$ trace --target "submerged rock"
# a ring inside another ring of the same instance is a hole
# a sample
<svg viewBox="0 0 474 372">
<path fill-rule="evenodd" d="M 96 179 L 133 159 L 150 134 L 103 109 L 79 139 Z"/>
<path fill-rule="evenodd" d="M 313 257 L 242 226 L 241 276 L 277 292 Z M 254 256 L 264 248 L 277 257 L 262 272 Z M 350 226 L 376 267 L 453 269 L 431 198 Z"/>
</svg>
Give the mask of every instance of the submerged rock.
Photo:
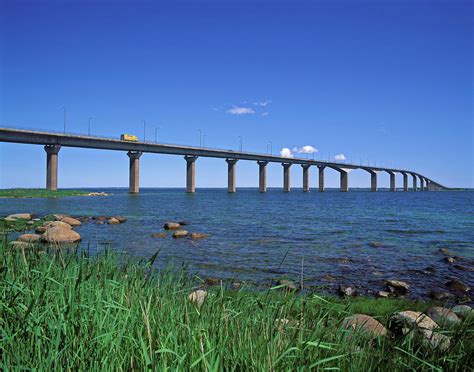
<svg viewBox="0 0 474 372">
<path fill-rule="evenodd" d="M 167 237 L 167 233 L 162 232 L 160 233 L 156 233 L 152 234 L 152 237 L 155 238 L 163 238 Z"/>
<path fill-rule="evenodd" d="M 195 303 L 198 307 L 201 307 L 203 304 L 207 296 L 207 292 L 203 290 L 196 290 L 189 294 L 188 298 L 191 302 Z"/>
<path fill-rule="evenodd" d="M 443 254 L 446 255 L 451 255 L 451 252 L 447 249 L 449 248 L 440 248 L 438 251 Z"/>
<path fill-rule="evenodd" d="M 450 264 L 456 262 L 456 260 L 452 257 L 447 256 L 447 258 L 446 256 L 444 260 L 446 261 L 445 262 Z"/>
<path fill-rule="evenodd" d="M 379 337 L 387 335 L 388 331 L 382 324 L 372 317 L 364 314 L 356 314 L 351 316 L 344 319 L 341 326 L 345 329 L 353 331 L 353 333 L 363 334 L 372 338 Z"/>
<path fill-rule="evenodd" d="M 41 235 L 37 234 L 24 234 L 22 235 L 21 235 L 17 238 L 19 241 L 26 242 L 37 242 L 41 239 Z"/>
<path fill-rule="evenodd" d="M 430 290 L 429 295 L 433 300 L 442 301 L 453 299 L 454 299 L 454 295 L 451 294 L 451 293 L 444 291 L 431 291 Z"/>
<path fill-rule="evenodd" d="M 449 280 L 444 284 L 449 288 L 459 294 L 466 294 L 470 291 L 470 287 L 465 284 L 459 280 L 454 278 Z"/>
<path fill-rule="evenodd" d="M 385 245 L 381 242 L 377 241 L 372 241 L 374 242 L 369 242 L 368 244 L 370 247 L 377 248 L 383 247 Z"/>
<path fill-rule="evenodd" d="M 188 236 L 188 231 L 184 230 L 178 230 L 173 233 L 173 238 L 182 238 Z"/>
<path fill-rule="evenodd" d="M 390 291 L 391 292 L 398 295 L 403 295 L 407 293 L 408 293 L 410 286 L 406 282 L 395 280 L 387 280 L 386 282 L 387 286 Z"/>
<path fill-rule="evenodd" d="M 127 219 L 125 217 L 121 216 L 113 216 L 110 218 L 113 218 L 119 221 L 119 223 L 123 223 L 127 221 Z"/>
<path fill-rule="evenodd" d="M 181 228 L 181 225 L 179 223 L 173 222 L 165 222 L 164 226 L 164 229 L 169 230 L 176 230 Z"/>
<path fill-rule="evenodd" d="M 454 312 L 449 309 L 442 307 L 430 307 L 426 312 L 427 315 L 432 319 L 439 325 L 448 324 L 457 324 L 461 322 L 461 320 Z"/>
<path fill-rule="evenodd" d="M 194 239 L 201 239 L 209 237 L 209 235 L 204 233 L 191 233 L 191 238 Z"/>
<path fill-rule="evenodd" d="M 107 220 L 107 224 L 111 225 L 115 225 L 120 224 L 120 221 L 118 219 L 111 217 L 113 218 L 111 218 Z"/>
<path fill-rule="evenodd" d="M 325 274 L 322 278 L 322 280 L 329 281 L 335 281 L 337 278 L 334 276 L 330 274 Z"/>
</svg>

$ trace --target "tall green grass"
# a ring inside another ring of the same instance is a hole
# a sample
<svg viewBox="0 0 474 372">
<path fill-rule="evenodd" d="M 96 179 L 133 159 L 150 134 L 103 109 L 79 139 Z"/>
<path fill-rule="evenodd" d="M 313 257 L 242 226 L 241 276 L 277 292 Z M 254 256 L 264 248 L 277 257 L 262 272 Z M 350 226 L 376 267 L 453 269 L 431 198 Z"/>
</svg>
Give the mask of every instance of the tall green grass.
<svg viewBox="0 0 474 372">
<path fill-rule="evenodd" d="M 12 250 L 4 241 L 0 246 L 0 317 L 1 347 L 0 368 L 4 370 L 23 369 L 55 370 L 60 369 L 85 370 L 141 370 L 145 369 L 164 370 L 300 370 L 321 369 L 349 371 L 391 370 L 467 370 L 472 367 L 473 339 L 473 324 L 443 331 L 454 339 L 451 348 L 444 353 L 422 348 L 411 338 L 397 339 L 388 337 L 370 342 L 361 334 L 352 337 L 341 329 L 341 321 L 359 306 L 366 306 L 369 300 L 343 301 L 312 295 L 283 294 L 279 288 L 262 293 L 247 289 L 231 290 L 221 286 L 211 288 L 203 306 L 198 309 L 186 296 L 201 283 L 180 271 L 166 270 L 159 272 L 153 270 L 150 262 L 124 262 L 107 252 L 94 259 L 86 255 L 61 251 L 41 252 L 36 249 L 26 251 Z M 389 307 L 407 309 L 408 303 L 383 300 L 380 306 L 384 315 L 378 318 L 385 324 Z M 376 310 L 378 300 L 370 300 Z"/>
<path fill-rule="evenodd" d="M 74 196 L 80 196 L 85 195 L 88 193 L 83 191 L 78 190 L 62 189 L 54 191 L 49 190 L 45 189 L 34 189 L 18 188 L 13 189 L 0 189 L 0 197 L 7 198 L 44 198 L 51 197 Z"/>
</svg>

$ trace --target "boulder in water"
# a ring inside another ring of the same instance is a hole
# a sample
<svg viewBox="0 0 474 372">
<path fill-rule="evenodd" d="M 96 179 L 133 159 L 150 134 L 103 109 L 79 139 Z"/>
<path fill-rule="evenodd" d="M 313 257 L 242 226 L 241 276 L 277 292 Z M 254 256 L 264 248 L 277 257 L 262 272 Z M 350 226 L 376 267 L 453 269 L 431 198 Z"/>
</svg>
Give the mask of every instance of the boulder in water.
<svg viewBox="0 0 474 372">
<path fill-rule="evenodd" d="M 40 241 L 41 237 L 41 235 L 37 234 L 25 234 L 21 235 L 17 238 L 19 241 L 26 242 L 36 242 Z"/>
<path fill-rule="evenodd" d="M 176 230 L 181 228 L 181 225 L 179 223 L 173 222 L 165 222 L 164 226 L 164 229 L 169 230 Z"/>
<path fill-rule="evenodd" d="M 152 234 L 152 237 L 157 238 L 163 238 L 167 237 L 167 233 L 162 232 L 160 233 L 156 233 Z"/>
<path fill-rule="evenodd" d="M 182 238 L 188 236 L 188 231 L 184 230 L 178 230 L 173 233 L 173 238 Z"/>
<path fill-rule="evenodd" d="M 395 280 L 387 280 L 386 282 L 387 286 L 390 291 L 391 292 L 398 295 L 403 295 L 407 293 L 408 293 L 410 287 L 406 282 Z"/>
<path fill-rule="evenodd" d="M 42 240 L 48 243 L 52 244 L 73 243 L 77 242 L 81 240 L 81 236 L 76 232 L 70 228 L 66 228 L 62 226 L 55 226 L 47 229 L 45 233 L 42 236 Z"/>
<path fill-rule="evenodd" d="M 345 296 L 354 296 L 357 294 L 357 290 L 355 286 L 349 285 L 341 285 L 339 288 L 340 293 Z"/>
<path fill-rule="evenodd" d="M 115 225 L 120 224 L 120 221 L 117 219 L 113 217 L 107 220 L 107 224 L 111 225 Z"/>
<path fill-rule="evenodd" d="M 82 223 L 78 220 L 74 218 L 70 217 L 65 217 L 60 220 L 60 221 L 66 223 L 71 226 L 80 226 L 81 224 Z"/>
<path fill-rule="evenodd" d="M 470 291 L 470 287 L 465 284 L 459 280 L 454 278 L 449 280 L 444 284 L 448 287 L 448 288 L 459 294 L 463 295 L 468 293 Z"/>
<path fill-rule="evenodd" d="M 24 220 L 28 221 L 32 219 L 33 218 L 33 214 L 25 213 L 16 213 L 18 214 L 13 214 L 9 215 L 4 219 L 10 221 L 20 220 Z"/>
<path fill-rule="evenodd" d="M 196 233 L 191 233 L 191 238 L 194 239 L 201 239 L 209 237 L 209 235 L 204 233 L 198 233 L 194 232 Z"/>
</svg>

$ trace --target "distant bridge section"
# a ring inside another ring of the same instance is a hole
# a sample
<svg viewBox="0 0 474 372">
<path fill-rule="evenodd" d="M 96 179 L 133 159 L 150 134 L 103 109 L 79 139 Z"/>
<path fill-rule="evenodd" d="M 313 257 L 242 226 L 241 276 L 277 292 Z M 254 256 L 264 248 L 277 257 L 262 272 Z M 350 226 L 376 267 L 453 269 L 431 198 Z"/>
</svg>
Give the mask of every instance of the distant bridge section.
<svg viewBox="0 0 474 372">
<path fill-rule="evenodd" d="M 139 193 L 139 159 L 143 153 L 153 153 L 185 156 L 186 164 L 186 192 L 195 193 L 195 162 L 200 157 L 221 158 L 226 160 L 228 168 L 228 192 L 236 192 L 236 165 L 239 160 L 257 161 L 259 168 L 259 192 L 266 192 L 266 167 L 269 162 L 281 163 L 283 167 L 283 188 L 285 192 L 290 192 L 290 169 L 293 164 L 301 165 L 303 169 L 303 191 L 309 191 L 309 169 L 312 165 L 319 169 L 319 191 L 324 191 L 324 168 L 331 168 L 340 173 L 340 190 L 345 192 L 349 190 L 349 172 L 355 169 L 361 169 L 367 171 L 371 177 L 371 191 L 377 191 L 377 176 L 381 171 L 390 174 L 390 191 L 396 191 L 395 176 L 397 172 L 403 175 L 403 191 L 409 191 L 408 178 L 412 178 L 412 190 L 429 191 L 447 190 L 447 188 L 427 177 L 413 171 L 402 169 L 366 166 L 297 158 L 292 158 L 248 152 L 216 149 L 190 146 L 172 145 L 147 142 L 134 142 L 108 138 L 14 129 L 10 128 L 0 128 L 0 142 L 5 142 L 40 145 L 44 146 L 46 154 L 46 188 L 50 190 L 56 190 L 58 182 L 58 161 L 59 153 L 62 147 L 86 148 L 121 151 L 126 152 L 129 158 L 129 193 Z"/>
</svg>

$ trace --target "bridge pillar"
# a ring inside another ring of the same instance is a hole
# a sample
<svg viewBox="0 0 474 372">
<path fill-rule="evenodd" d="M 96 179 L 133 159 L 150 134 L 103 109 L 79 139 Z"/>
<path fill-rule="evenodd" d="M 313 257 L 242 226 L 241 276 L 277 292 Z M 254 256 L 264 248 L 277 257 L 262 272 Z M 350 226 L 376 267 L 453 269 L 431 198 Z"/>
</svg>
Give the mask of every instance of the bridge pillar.
<svg viewBox="0 0 474 372">
<path fill-rule="evenodd" d="M 396 192 L 396 174 L 393 172 L 388 170 L 384 170 L 390 175 L 390 191 L 394 192 L 395 190 Z"/>
<path fill-rule="evenodd" d="M 290 190 L 290 171 L 291 163 L 282 163 L 283 169 L 283 188 L 284 192 L 289 192 Z"/>
<path fill-rule="evenodd" d="M 129 169 L 129 193 L 139 193 L 139 159 L 142 154 L 142 152 L 138 151 L 129 151 L 127 154 L 130 160 Z"/>
<path fill-rule="evenodd" d="M 198 157 L 196 156 L 183 156 L 186 161 L 186 192 L 189 193 L 195 193 L 195 161 L 196 161 Z"/>
<path fill-rule="evenodd" d="M 340 191 L 342 192 L 346 192 L 349 190 L 348 183 L 348 172 L 342 169 L 339 170 L 340 174 Z"/>
<path fill-rule="evenodd" d="M 318 164 L 319 176 L 319 192 L 324 192 L 324 172 L 325 166 L 319 166 Z"/>
<path fill-rule="evenodd" d="M 231 193 L 235 193 L 236 191 L 236 164 L 238 160 L 239 159 L 226 159 L 226 161 L 228 165 L 228 192 Z"/>
<path fill-rule="evenodd" d="M 47 161 L 46 184 L 46 190 L 57 191 L 58 173 L 58 154 L 61 147 L 60 145 L 45 145 L 44 148 L 46 152 L 47 156 Z"/>
<path fill-rule="evenodd" d="M 424 191 L 424 180 L 421 176 L 419 177 L 420 181 L 420 191 Z"/>
<path fill-rule="evenodd" d="M 425 186 L 425 191 L 430 191 L 430 181 L 427 179 L 425 179 L 426 187 Z"/>
<path fill-rule="evenodd" d="M 413 191 L 417 191 L 417 176 L 413 174 L 412 175 L 412 185 Z"/>
<path fill-rule="evenodd" d="M 366 170 L 370 173 L 371 177 L 371 190 L 372 192 L 376 192 L 378 188 L 377 181 L 377 172 L 372 170 Z"/>
<path fill-rule="evenodd" d="M 403 175 L 403 191 L 406 192 L 408 191 L 408 177 L 407 173 L 403 172 L 400 173 Z"/>
<path fill-rule="evenodd" d="M 303 192 L 308 192 L 310 191 L 309 180 L 309 171 L 310 165 L 308 164 L 302 164 L 303 172 Z"/>
<path fill-rule="evenodd" d="M 266 192 L 267 187 L 266 184 L 266 169 L 268 162 L 266 161 L 258 161 L 259 169 L 259 192 L 263 192 L 262 193 Z"/>
</svg>

